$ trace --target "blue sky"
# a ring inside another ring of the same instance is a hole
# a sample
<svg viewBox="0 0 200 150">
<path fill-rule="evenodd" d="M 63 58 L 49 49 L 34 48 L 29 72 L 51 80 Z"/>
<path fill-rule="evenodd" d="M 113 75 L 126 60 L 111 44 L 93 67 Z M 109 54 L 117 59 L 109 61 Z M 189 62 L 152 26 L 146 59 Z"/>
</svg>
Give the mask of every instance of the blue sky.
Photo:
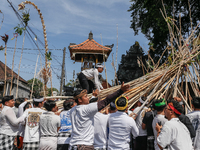
<svg viewBox="0 0 200 150">
<path fill-rule="evenodd" d="M 58 50 L 51 50 L 52 54 L 52 59 L 51 65 L 53 69 L 53 87 L 56 87 L 59 91 L 60 85 L 60 80 L 56 77 L 61 75 L 62 49 L 66 46 L 66 75 L 68 81 L 73 78 L 73 69 L 76 73 L 80 72 L 81 63 L 74 63 L 70 58 L 68 47 L 70 43 L 74 43 L 79 44 L 86 40 L 90 31 L 92 31 L 94 40 L 101 44 L 101 34 L 102 36 L 103 45 L 109 45 L 114 44 L 113 50 L 106 63 L 109 84 L 114 77 L 114 70 L 111 65 L 112 57 L 112 53 L 114 53 L 114 59 L 115 59 L 117 39 L 117 30 L 116 26 L 118 23 L 118 53 L 117 62 L 120 63 L 121 55 L 126 53 L 133 44 L 138 41 L 145 51 L 148 47 L 148 40 L 141 33 L 137 36 L 134 36 L 134 31 L 130 28 L 131 12 L 127 12 L 132 3 L 127 0 L 56 0 L 32 0 L 42 12 L 46 27 L 48 44 L 49 49 L 60 49 Z M 4 22 L 0 31 L 0 35 L 8 34 L 9 36 L 8 47 L 12 47 L 7 49 L 7 64 L 11 69 L 13 53 L 15 44 L 15 40 L 10 40 L 13 37 L 14 29 L 12 29 L 20 23 L 11 7 L 10 8 L 7 0 L 1 0 L 0 10 L 4 13 Z M 26 80 L 33 78 L 34 74 L 38 50 L 24 50 L 22 61 L 21 63 L 20 76 Z M 26 5 L 26 9 L 30 11 L 30 17 L 29 26 L 36 34 L 39 39 L 44 43 L 42 27 L 38 13 L 31 5 Z M 17 49 L 14 64 L 14 71 L 18 73 L 18 67 L 21 50 Z M 25 48 L 36 49 L 36 47 L 26 36 L 25 41 Z M 23 36 L 18 37 L 17 48 L 22 47 Z M 21 0 L 10 0 L 15 8 L 17 8 L 18 4 L 22 2 Z M 5 63 L 4 51 L 0 51 L 0 60 Z M 38 66 L 37 73 L 40 69 L 40 62 L 38 62 Z M 0 45 L 4 45 L 4 41 L 0 40 Z M 43 45 L 39 45 L 40 49 L 44 49 Z M 42 64 L 44 64 L 44 57 L 42 57 Z M 0 22 L 2 18 L 2 14 L 0 14 Z M 102 74 L 105 79 L 105 71 Z M 49 81 L 48 87 L 50 87 L 50 83 Z M 44 50 L 42 50 L 43 54 Z"/>
</svg>

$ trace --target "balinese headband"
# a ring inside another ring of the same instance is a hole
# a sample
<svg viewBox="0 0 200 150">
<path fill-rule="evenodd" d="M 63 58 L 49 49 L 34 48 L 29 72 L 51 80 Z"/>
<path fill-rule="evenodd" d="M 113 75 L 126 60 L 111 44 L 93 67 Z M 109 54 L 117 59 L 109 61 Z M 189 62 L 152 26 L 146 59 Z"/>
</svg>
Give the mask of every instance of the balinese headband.
<svg viewBox="0 0 200 150">
<path fill-rule="evenodd" d="M 164 101 L 158 103 L 154 103 L 156 104 L 154 105 L 158 107 L 166 105 L 165 99 L 161 99 Z"/>
<path fill-rule="evenodd" d="M 76 99 L 80 98 L 86 94 L 87 94 L 87 90 L 85 89 L 81 91 L 82 92 L 73 98 Z"/>
<path fill-rule="evenodd" d="M 168 105 L 176 114 L 181 115 L 181 113 L 174 107 L 172 102 L 168 103 Z"/>
<path fill-rule="evenodd" d="M 123 95 L 119 97 L 115 100 L 115 105 L 118 111 L 119 110 L 125 110 L 127 108 L 128 104 L 128 97 L 127 97 Z M 117 101 L 122 97 L 126 99 L 126 105 L 124 106 L 118 106 L 117 103 Z"/>
</svg>

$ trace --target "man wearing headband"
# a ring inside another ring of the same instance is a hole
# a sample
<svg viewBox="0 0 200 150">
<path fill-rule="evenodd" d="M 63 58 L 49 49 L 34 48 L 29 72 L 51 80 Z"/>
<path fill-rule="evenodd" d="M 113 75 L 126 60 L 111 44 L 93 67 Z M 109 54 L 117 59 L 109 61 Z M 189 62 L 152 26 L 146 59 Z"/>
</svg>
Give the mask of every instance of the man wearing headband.
<svg viewBox="0 0 200 150">
<path fill-rule="evenodd" d="M 74 96 L 75 101 L 77 104 L 77 106 L 73 107 L 70 111 L 71 122 L 72 126 L 72 130 L 70 144 L 70 150 L 82 149 L 83 150 L 94 150 L 94 145 L 93 147 L 94 139 L 94 116 L 97 112 L 101 110 L 111 102 L 113 101 L 119 96 L 129 89 L 130 85 L 125 85 L 122 82 L 121 89 L 117 91 L 112 94 L 107 96 L 104 100 L 96 102 L 90 103 L 89 102 L 89 98 L 87 94 L 87 90 L 77 91 L 75 91 Z"/>
<path fill-rule="evenodd" d="M 187 127 L 190 133 L 191 138 L 194 138 L 196 135 L 196 133 L 192 124 L 189 118 L 185 115 L 184 116 L 184 111 L 185 105 L 184 107 L 182 99 L 178 97 L 174 97 L 173 100 L 178 101 L 176 102 L 180 102 L 178 103 L 183 107 L 183 111 L 180 116 L 179 114 L 179 117 L 178 117 L 181 122 Z"/>
<path fill-rule="evenodd" d="M 153 103 L 153 107 L 156 111 L 157 109 L 157 114 L 154 118 L 152 123 L 153 133 L 154 131 L 154 136 L 157 137 L 156 125 L 158 122 L 158 124 L 163 126 L 167 120 L 165 117 L 164 110 L 166 106 L 166 104 L 165 99 L 156 99 L 156 101 L 155 99 Z M 160 150 L 160 149 L 157 144 L 157 139 L 155 138 L 154 142 L 154 146 L 155 150 Z"/>
<path fill-rule="evenodd" d="M 142 121 L 144 117 L 145 113 L 148 109 L 146 106 L 138 113 L 138 116 L 137 116 L 135 121 L 137 126 L 139 130 L 139 135 L 136 137 L 134 145 L 135 149 L 136 150 L 146 150 L 147 148 L 147 130 L 142 128 Z M 135 108 L 133 112 L 134 113 L 138 112 L 138 111 L 141 107 L 144 102 L 145 102 L 147 98 L 145 96 L 141 96 L 139 99 L 139 100 L 136 105 L 139 106 Z"/>
<path fill-rule="evenodd" d="M 191 112 L 187 114 L 187 116 L 190 120 L 191 121 L 195 131 L 196 131 L 196 136 L 197 137 L 193 138 L 193 145 L 195 150 L 200 148 L 200 97 L 194 97 L 192 103 L 194 110 Z"/>
<path fill-rule="evenodd" d="M 12 107 L 14 106 L 15 102 L 13 98 L 13 96 L 4 96 L 2 100 L 2 102 L 4 106 L 1 113 L 0 114 L 0 150 L 11 150 L 13 149 L 14 139 L 17 134 L 18 128 L 18 124 L 21 122 L 23 122 L 23 118 L 16 118 L 15 112 L 13 111 Z"/>
<path fill-rule="evenodd" d="M 108 148 L 110 150 L 114 150 L 118 149 L 123 150 L 121 149 L 126 150 L 130 149 L 130 144 L 129 146 L 130 140 L 130 135 L 131 132 L 134 138 L 138 136 L 139 132 L 134 119 L 133 118 L 128 116 L 125 112 L 128 108 L 128 98 L 124 96 L 121 96 L 116 99 L 115 104 L 118 111 L 115 113 L 110 114 L 110 117 L 108 121 L 109 129 Z"/>
<path fill-rule="evenodd" d="M 44 107 L 43 106 L 44 102 L 44 98 L 43 97 L 41 98 L 34 98 L 33 101 L 33 108 L 27 109 L 25 110 L 22 116 L 23 116 L 26 121 L 25 122 L 25 129 L 23 143 L 23 150 L 30 150 L 28 149 L 34 150 L 38 150 L 39 146 L 40 134 L 39 130 L 39 126 L 40 116 L 46 111 L 40 108 Z"/>
<path fill-rule="evenodd" d="M 170 100 L 165 108 L 165 115 L 168 120 L 164 125 L 163 127 L 161 126 L 157 123 L 156 127 L 157 133 L 157 141 L 158 145 L 161 150 L 166 147 L 171 150 L 191 150 L 193 149 L 192 144 L 192 140 L 191 140 L 189 131 L 185 125 L 178 119 L 178 116 L 181 115 L 182 111 L 182 107 L 177 101 L 171 100 L 171 102 Z M 161 129 L 162 127 L 162 131 Z"/>
<path fill-rule="evenodd" d="M 98 77 L 99 73 L 102 73 L 103 71 L 104 66 L 100 64 L 98 64 L 97 63 L 96 68 L 86 69 L 81 72 L 78 76 L 79 81 L 82 88 L 82 89 L 86 89 L 88 93 L 92 93 L 92 92 L 94 89 L 94 84 L 95 84 L 96 87 L 99 91 L 103 89 L 103 88 L 100 82 Z M 94 83 L 91 80 L 94 79 Z"/>
</svg>

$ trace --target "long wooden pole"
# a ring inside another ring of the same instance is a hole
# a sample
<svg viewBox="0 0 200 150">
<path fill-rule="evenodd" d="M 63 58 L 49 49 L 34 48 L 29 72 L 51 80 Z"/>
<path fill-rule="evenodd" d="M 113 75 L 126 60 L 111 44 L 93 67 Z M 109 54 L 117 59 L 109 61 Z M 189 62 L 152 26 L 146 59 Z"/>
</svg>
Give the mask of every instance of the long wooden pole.
<svg viewBox="0 0 200 150">
<path fill-rule="evenodd" d="M 10 94 L 11 96 L 12 88 L 13 80 L 13 76 L 14 62 L 15 54 L 16 50 L 17 38 L 19 36 L 16 36 L 15 45 L 14 53 L 13 54 L 12 67 L 12 74 L 11 81 L 10 90 Z"/>
<path fill-rule="evenodd" d="M 107 88 L 110 88 L 108 86 L 107 73 L 105 62 L 105 61 L 104 48 L 103 50 L 103 55 L 104 67 L 105 71 L 106 81 Z M 102 35 L 101 33 L 101 44 L 103 47 Z"/>
<path fill-rule="evenodd" d="M 44 38 L 45 44 L 45 54 L 47 54 L 48 50 L 48 44 L 47 39 L 46 26 L 45 26 L 42 14 L 40 11 L 41 10 L 37 7 L 38 6 L 33 3 L 34 2 L 28 1 L 24 1 L 26 2 L 22 2 L 19 6 L 19 10 L 22 9 L 24 9 L 25 5 L 23 4 L 30 4 L 37 10 L 40 17 L 43 29 Z M 45 55 L 45 67 L 46 75 L 47 75 L 49 70 L 48 67 L 47 61 L 47 57 Z M 47 84 L 45 81 L 45 89 L 44 94 L 47 89 Z"/>
<path fill-rule="evenodd" d="M 31 94 L 30 99 L 32 99 L 33 89 L 36 75 L 37 67 L 37 65 L 39 56 L 38 54 L 37 59 L 35 69 L 34 77 L 33 80 Z"/>
<path fill-rule="evenodd" d="M 7 56 L 6 58 L 7 52 L 7 42 L 5 42 L 5 54 L 4 52 L 5 58 L 5 74 L 4 87 L 4 91 L 3 96 L 5 96 L 6 92 L 6 87 L 7 73 Z"/>
<path fill-rule="evenodd" d="M 16 88 L 16 97 L 15 98 L 18 98 L 18 85 L 19 85 L 20 64 L 21 65 L 22 56 L 23 56 L 24 43 L 25 43 L 25 34 L 26 34 L 26 29 L 24 30 L 23 44 L 22 44 L 21 56 L 20 56 L 20 62 L 19 62 L 19 66 L 18 65 L 17 88 Z M 26 27 L 25 27 L 26 28 Z"/>
</svg>

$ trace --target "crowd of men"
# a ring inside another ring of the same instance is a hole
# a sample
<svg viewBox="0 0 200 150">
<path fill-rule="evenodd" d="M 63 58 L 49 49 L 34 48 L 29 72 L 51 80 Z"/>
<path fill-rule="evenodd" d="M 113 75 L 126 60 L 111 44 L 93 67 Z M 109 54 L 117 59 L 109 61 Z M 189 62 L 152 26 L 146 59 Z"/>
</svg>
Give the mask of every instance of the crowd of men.
<svg viewBox="0 0 200 150">
<path fill-rule="evenodd" d="M 34 98 L 32 103 L 27 102 L 27 100 L 23 98 L 13 99 L 13 96 L 4 96 L 0 102 L 0 150 L 71 150 L 150 150 L 160 150 L 164 149 L 173 150 L 200 150 L 200 98 L 198 97 L 193 98 L 192 102 L 193 106 L 193 111 L 185 115 L 185 107 L 180 98 L 176 97 L 170 100 L 160 99 L 153 100 L 152 107 L 143 107 L 142 105 L 146 100 L 146 98 L 142 96 L 137 103 L 133 106 L 131 110 L 128 110 L 128 98 L 122 94 L 128 90 L 129 90 L 129 85 L 123 83 L 120 89 L 102 100 L 98 100 L 98 93 L 96 90 L 93 94 L 96 98 L 89 99 L 87 90 L 78 90 L 74 92 L 74 98 L 65 100 L 63 103 L 63 109 L 59 111 L 56 102 L 52 99 L 46 100 L 43 98 Z M 109 105 L 109 109 L 105 108 Z"/>
</svg>

